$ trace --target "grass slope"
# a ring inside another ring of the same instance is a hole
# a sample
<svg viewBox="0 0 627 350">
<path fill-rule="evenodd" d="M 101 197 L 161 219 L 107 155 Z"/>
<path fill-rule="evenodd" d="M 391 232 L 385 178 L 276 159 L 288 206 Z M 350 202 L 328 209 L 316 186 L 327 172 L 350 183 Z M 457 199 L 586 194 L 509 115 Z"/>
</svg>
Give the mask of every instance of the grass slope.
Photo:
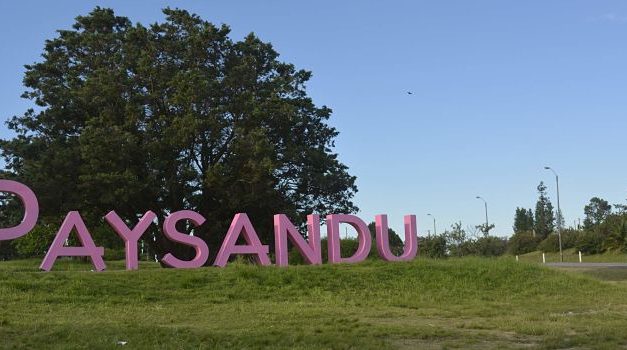
<svg viewBox="0 0 627 350">
<path fill-rule="evenodd" d="M 627 347 L 627 285 L 607 283 L 583 274 L 566 273 L 533 264 L 519 263 L 504 259 L 463 258 L 439 261 L 420 259 L 407 263 L 388 263 L 373 261 L 352 265 L 295 266 L 287 268 L 264 267 L 234 264 L 224 269 L 208 268 L 187 271 L 158 268 L 155 264 L 144 263 L 138 271 L 85 272 L 87 265 L 65 262 L 56 265 L 54 272 L 44 273 L 36 271 L 39 261 L 0 262 L 0 345 L 4 348 L 112 348 L 119 341 L 128 341 L 124 349 L 143 348 L 341 348 L 371 349 L 394 348 L 610 348 Z M 110 268 L 120 268 L 122 263 L 118 262 Z"/>
</svg>

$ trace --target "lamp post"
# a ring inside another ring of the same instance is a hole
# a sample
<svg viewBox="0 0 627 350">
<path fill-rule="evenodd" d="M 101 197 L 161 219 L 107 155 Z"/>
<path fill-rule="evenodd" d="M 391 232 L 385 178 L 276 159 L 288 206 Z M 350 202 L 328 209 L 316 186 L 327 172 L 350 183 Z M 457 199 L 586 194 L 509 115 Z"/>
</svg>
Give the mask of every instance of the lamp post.
<svg viewBox="0 0 627 350">
<path fill-rule="evenodd" d="M 559 179 L 558 175 L 555 170 L 548 166 L 545 166 L 544 169 L 546 170 L 550 170 L 555 176 L 556 181 L 557 199 L 557 226 L 558 236 L 560 255 L 560 262 L 563 262 L 563 252 L 562 248 L 561 229 L 561 211 L 560 207 L 559 184 Z"/>
<path fill-rule="evenodd" d="M 433 219 L 433 223 L 434 235 L 438 236 L 437 235 L 436 226 L 436 219 L 433 215 L 429 213 L 428 215 L 427 213 L 427 215 L 432 217 Z"/>
<path fill-rule="evenodd" d="M 489 232 L 488 230 L 489 226 L 488 222 L 488 214 L 487 201 L 483 198 L 480 196 L 476 196 L 476 199 L 479 199 L 483 201 L 484 202 L 485 212 L 485 217 L 486 221 L 485 226 L 485 235 L 487 236 Z"/>
</svg>

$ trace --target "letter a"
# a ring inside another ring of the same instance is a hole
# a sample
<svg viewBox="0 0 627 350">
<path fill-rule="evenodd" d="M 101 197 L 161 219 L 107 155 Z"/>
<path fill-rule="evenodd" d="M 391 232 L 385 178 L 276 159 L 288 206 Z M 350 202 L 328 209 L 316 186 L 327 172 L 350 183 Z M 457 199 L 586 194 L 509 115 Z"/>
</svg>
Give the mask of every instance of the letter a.
<svg viewBox="0 0 627 350">
<path fill-rule="evenodd" d="M 376 235 L 376 241 L 378 253 L 381 258 L 386 261 L 406 261 L 411 260 L 416 256 L 418 248 L 417 240 L 416 217 L 415 215 L 408 215 L 404 216 L 405 236 L 403 255 L 399 256 L 393 255 L 389 247 L 388 225 L 387 220 L 387 215 L 375 215 Z"/>
<path fill-rule="evenodd" d="M 278 266 L 288 266 L 288 256 L 287 241 L 288 236 L 296 248 L 304 258 L 307 263 L 313 265 L 322 263 L 320 240 L 320 220 L 318 215 L 307 215 L 308 227 L 308 242 L 304 239 L 285 214 L 278 214 L 274 216 L 274 230 L 275 240 L 276 262 Z"/>
<path fill-rule="evenodd" d="M 262 245 L 249 219 L 245 213 L 237 213 L 234 218 L 227 233 L 223 243 L 214 263 L 214 266 L 225 267 L 231 254 L 251 254 L 256 255 L 255 259 L 258 264 L 263 265 L 271 265 L 268 255 L 269 249 L 267 245 Z M 235 245 L 238 239 L 241 233 L 248 245 Z"/>
<path fill-rule="evenodd" d="M 81 217 L 78 211 L 70 211 L 67 215 L 40 266 L 41 270 L 50 271 L 54 263 L 59 256 L 89 256 L 96 270 L 101 271 L 105 269 L 105 264 L 102 258 L 104 254 L 104 248 L 96 246 Z M 69 235 L 74 228 L 82 245 L 79 247 L 65 247 L 64 243 L 69 237 Z"/>
</svg>

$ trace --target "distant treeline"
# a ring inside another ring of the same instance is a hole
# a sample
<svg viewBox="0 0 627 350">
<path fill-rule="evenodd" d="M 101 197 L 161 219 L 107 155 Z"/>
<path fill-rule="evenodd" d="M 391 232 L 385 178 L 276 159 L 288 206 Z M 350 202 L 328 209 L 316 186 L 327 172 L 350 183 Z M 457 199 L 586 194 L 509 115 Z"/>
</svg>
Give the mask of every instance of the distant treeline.
<svg viewBox="0 0 627 350">
<path fill-rule="evenodd" d="M 520 208 L 516 209 L 513 229 L 515 234 L 509 239 L 509 251 L 516 254 L 521 254 L 536 250 L 540 250 L 544 252 L 554 252 L 559 250 L 559 237 L 556 233 L 557 229 L 561 228 L 562 249 L 575 248 L 583 253 L 594 254 L 612 251 L 627 252 L 627 205 L 623 204 L 610 205 L 608 201 L 594 196 L 584 208 L 585 217 L 583 223 L 576 223 L 572 226 L 566 228 L 562 219 L 558 224 L 556 217 L 561 219 L 561 215 L 554 215 L 553 207 L 546 194 L 546 188 L 542 182 L 538 187 L 539 196 L 535 210 Z"/>
</svg>

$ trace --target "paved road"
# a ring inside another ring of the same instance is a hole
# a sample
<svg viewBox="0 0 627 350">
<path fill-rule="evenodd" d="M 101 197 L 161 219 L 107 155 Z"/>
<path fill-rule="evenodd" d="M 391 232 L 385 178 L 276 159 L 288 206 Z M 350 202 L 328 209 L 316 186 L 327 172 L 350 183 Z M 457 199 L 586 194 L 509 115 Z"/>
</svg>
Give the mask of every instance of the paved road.
<svg viewBox="0 0 627 350">
<path fill-rule="evenodd" d="M 579 263 L 575 263 L 566 262 L 562 263 L 546 263 L 547 266 L 564 267 L 599 267 L 620 268 L 627 268 L 627 263 L 585 263 L 587 262 Z"/>
</svg>

